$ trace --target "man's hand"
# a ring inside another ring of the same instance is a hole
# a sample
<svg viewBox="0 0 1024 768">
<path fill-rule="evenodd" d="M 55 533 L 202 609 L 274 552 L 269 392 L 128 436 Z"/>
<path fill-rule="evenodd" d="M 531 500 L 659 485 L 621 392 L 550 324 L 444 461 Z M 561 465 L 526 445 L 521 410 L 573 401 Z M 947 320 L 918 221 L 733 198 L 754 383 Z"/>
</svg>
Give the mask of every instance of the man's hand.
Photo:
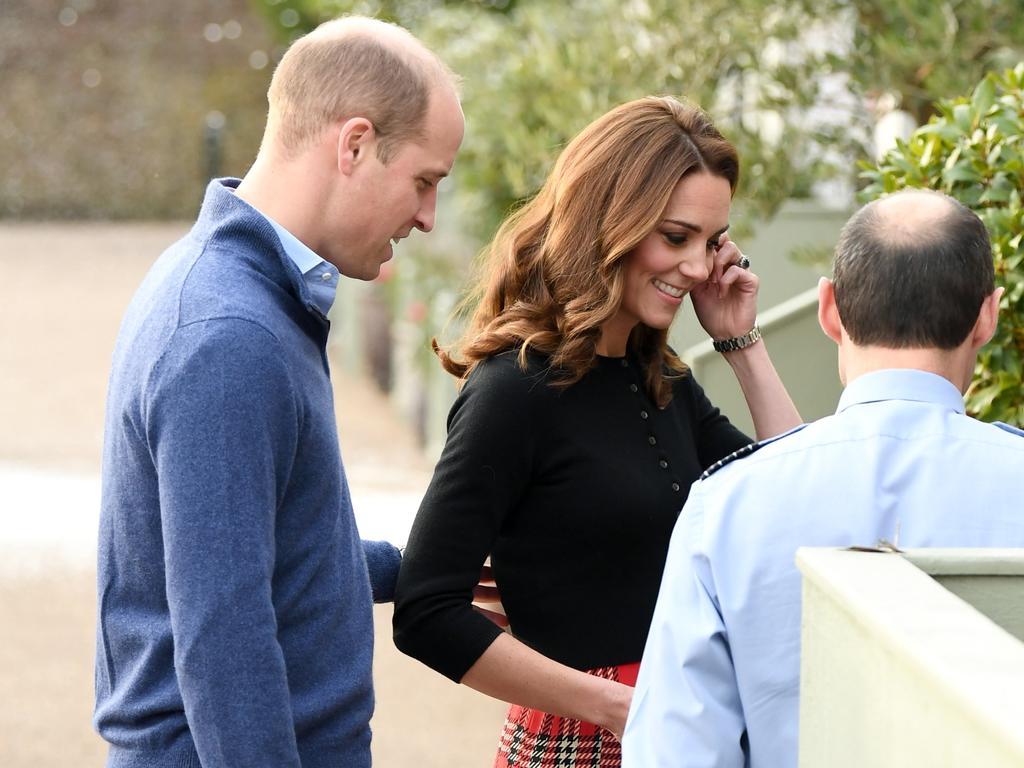
<svg viewBox="0 0 1024 768">
<path fill-rule="evenodd" d="M 478 585 L 473 590 L 473 609 L 482 614 L 500 628 L 508 630 L 509 624 L 502 605 L 499 592 L 493 577 L 492 570 L 488 563 L 482 566 Z"/>
</svg>

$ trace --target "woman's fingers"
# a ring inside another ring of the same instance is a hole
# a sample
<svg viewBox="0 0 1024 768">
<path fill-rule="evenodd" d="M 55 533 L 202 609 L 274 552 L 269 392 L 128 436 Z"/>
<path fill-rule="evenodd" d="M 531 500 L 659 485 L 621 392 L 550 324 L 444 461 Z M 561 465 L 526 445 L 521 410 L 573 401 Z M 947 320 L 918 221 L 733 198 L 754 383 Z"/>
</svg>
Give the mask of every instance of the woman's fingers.
<svg viewBox="0 0 1024 768">
<path fill-rule="evenodd" d="M 718 282 L 718 298 L 724 298 L 734 286 L 743 293 L 756 295 L 759 288 L 759 277 L 749 270 L 734 264 L 726 268 Z"/>
<path fill-rule="evenodd" d="M 711 283 L 718 283 L 730 267 L 740 261 L 742 254 L 739 248 L 729 237 L 727 233 L 723 233 L 719 238 L 718 246 L 715 251 L 714 258 L 714 262 L 711 275 L 709 279 Z"/>
</svg>

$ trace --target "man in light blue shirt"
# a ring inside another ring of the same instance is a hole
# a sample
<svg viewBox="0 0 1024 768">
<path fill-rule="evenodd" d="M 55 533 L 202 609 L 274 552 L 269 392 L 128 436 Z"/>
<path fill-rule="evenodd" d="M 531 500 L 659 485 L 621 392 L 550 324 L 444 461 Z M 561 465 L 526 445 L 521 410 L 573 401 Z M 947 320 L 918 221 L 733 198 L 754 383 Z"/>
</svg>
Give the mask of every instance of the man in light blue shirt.
<svg viewBox="0 0 1024 768">
<path fill-rule="evenodd" d="M 821 279 L 819 322 L 839 347 L 839 373 L 846 387 L 836 414 L 767 442 L 710 470 L 694 486 L 675 529 L 624 737 L 624 767 L 715 766 L 791 767 L 797 765 L 801 581 L 793 559 L 798 546 L 872 545 L 881 537 L 914 547 L 1024 546 L 1024 509 L 1007 484 L 1024 475 L 1024 432 L 966 417 L 962 396 L 971 381 L 977 351 L 994 335 L 1001 289 L 994 289 L 990 244 L 982 222 L 959 202 L 935 192 L 905 191 L 866 205 L 845 227 L 836 250 L 833 280 Z"/>
</svg>

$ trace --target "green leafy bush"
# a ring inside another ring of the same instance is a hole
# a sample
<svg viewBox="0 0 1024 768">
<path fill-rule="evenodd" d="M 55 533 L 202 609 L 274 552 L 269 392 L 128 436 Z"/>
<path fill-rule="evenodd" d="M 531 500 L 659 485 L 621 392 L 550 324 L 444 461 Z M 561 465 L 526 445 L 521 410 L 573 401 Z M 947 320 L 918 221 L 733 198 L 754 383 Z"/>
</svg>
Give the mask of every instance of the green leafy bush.
<svg viewBox="0 0 1024 768">
<path fill-rule="evenodd" d="M 968 412 L 987 421 L 1000 420 L 1019 426 L 1024 425 L 1024 390 L 1022 386 L 1022 362 L 1024 355 L 1024 213 L 1021 194 L 1024 187 L 1024 62 L 1000 74 L 990 73 L 977 85 L 971 96 L 938 102 L 938 115 L 886 155 L 877 166 L 864 163 L 862 176 L 870 181 L 862 196 L 867 200 L 907 187 L 936 189 L 953 196 L 979 214 L 991 236 L 997 285 L 1004 287 L 999 326 L 993 341 L 981 351 L 967 398 Z"/>
</svg>

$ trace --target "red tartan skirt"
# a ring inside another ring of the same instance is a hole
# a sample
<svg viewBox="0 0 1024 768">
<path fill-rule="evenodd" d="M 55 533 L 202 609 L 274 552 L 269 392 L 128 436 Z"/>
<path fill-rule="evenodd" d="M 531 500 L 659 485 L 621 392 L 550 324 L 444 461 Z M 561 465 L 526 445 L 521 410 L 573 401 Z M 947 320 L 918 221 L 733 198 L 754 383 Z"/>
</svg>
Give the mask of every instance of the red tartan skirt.
<svg viewBox="0 0 1024 768">
<path fill-rule="evenodd" d="M 501 738 L 494 768 L 620 768 L 622 759 L 620 742 L 608 731 L 592 723 L 557 716 L 513 704 L 508 711 Z M 588 670 L 589 674 L 635 687 L 639 667 L 638 663 Z"/>
</svg>

